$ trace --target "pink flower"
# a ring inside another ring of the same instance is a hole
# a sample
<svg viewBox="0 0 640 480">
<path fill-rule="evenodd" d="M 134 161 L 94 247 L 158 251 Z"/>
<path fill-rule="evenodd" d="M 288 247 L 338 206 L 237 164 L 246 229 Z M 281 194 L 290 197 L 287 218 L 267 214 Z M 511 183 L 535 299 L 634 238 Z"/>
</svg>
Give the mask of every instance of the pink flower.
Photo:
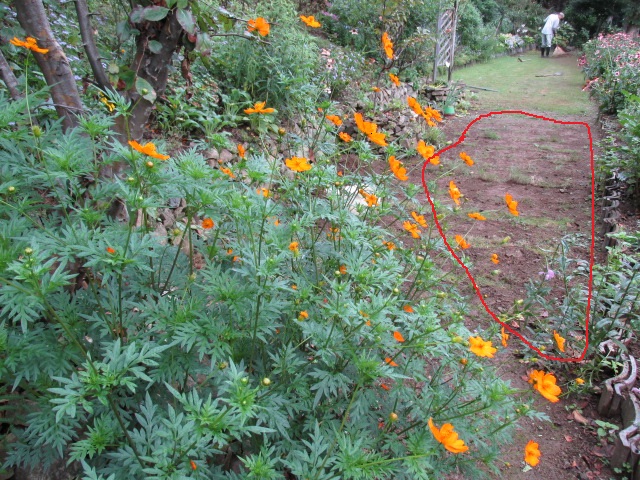
<svg viewBox="0 0 640 480">
<path fill-rule="evenodd" d="M 544 274 L 545 276 L 545 280 L 548 281 L 554 278 L 555 278 L 555 272 L 552 270 L 551 269 L 547 269 L 547 272 L 539 272 L 540 275 Z"/>
</svg>

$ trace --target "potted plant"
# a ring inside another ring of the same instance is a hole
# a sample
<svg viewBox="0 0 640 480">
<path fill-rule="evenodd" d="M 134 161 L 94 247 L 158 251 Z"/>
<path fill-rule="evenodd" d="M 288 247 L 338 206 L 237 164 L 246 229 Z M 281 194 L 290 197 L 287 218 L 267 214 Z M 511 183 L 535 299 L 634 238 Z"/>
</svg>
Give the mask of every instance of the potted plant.
<svg viewBox="0 0 640 480">
<path fill-rule="evenodd" d="M 445 116 L 451 116 L 455 115 L 455 105 L 457 104 L 461 91 L 461 86 L 457 83 L 452 83 L 449 87 L 447 95 L 443 103 L 443 112 Z"/>
</svg>

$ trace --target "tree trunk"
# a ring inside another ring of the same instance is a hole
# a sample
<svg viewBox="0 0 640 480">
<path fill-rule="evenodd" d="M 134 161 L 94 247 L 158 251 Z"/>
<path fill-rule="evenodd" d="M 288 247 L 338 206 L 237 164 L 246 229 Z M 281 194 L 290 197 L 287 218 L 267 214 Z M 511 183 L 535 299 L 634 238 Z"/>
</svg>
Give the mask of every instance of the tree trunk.
<svg viewBox="0 0 640 480">
<path fill-rule="evenodd" d="M 18 19 L 27 36 L 36 38 L 40 47 L 50 49 L 47 54 L 34 53 L 35 58 L 41 70 L 50 89 L 57 113 L 63 121 L 62 125 L 65 130 L 77 126 L 77 115 L 83 111 L 82 105 L 75 80 L 74 74 L 63 50 L 53 35 L 42 0 L 15 0 L 13 4 L 16 10 Z"/>
<path fill-rule="evenodd" d="M 137 39 L 137 51 L 131 68 L 140 77 L 148 81 L 158 96 L 163 95 L 167 85 L 169 70 L 173 55 L 179 47 L 183 30 L 172 10 L 163 21 L 153 22 L 143 22 L 135 26 L 141 31 Z M 141 97 L 134 87 L 128 93 L 134 105 L 129 121 L 129 132 L 131 139 L 138 140 L 142 137 L 144 129 L 153 108 L 153 103 Z M 155 40 L 162 44 L 161 50 L 157 53 L 153 53 L 148 49 L 149 40 Z"/>
<path fill-rule="evenodd" d="M 22 95 L 18 87 L 18 82 L 6 59 L 0 50 L 0 77 L 7 87 L 8 90 L 12 99 L 16 100 L 22 97 Z"/>
</svg>

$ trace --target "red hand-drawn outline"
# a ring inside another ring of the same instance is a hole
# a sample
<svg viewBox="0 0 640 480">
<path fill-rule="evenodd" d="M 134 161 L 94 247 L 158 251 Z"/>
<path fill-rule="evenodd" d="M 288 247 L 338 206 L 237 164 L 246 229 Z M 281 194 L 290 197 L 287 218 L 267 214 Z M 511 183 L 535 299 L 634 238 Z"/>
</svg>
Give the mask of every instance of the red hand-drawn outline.
<svg viewBox="0 0 640 480">
<path fill-rule="evenodd" d="M 456 142 L 436 152 L 424 162 L 422 169 L 422 183 L 426 196 L 431 208 L 434 221 L 447 249 L 465 271 L 472 284 L 476 294 L 487 312 L 495 321 L 503 326 L 514 335 L 519 338 L 531 349 L 545 359 L 563 362 L 579 362 L 584 359 L 589 345 L 589 319 L 592 295 L 593 269 L 595 254 L 595 179 L 593 141 L 590 127 L 586 122 L 563 121 L 518 110 L 506 110 L 482 114 L 469 123 Z M 448 242 L 437 217 L 437 212 L 425 179 L 426 167 L 429 163 L 430 158 L 441 155 L 447 151 L 463 143 L 467 133 L 474 124 L 482 119 L 504 114 L 518 114 L 562 125 L 581 125 L 586 127 L 589 140 L 591 181 L 591 235 L 588 290 L 585 325 L 585 346 L 580 356 L 576 358 L 557 357 L 544 353 L 537 347 L 533 345 L 520 333 L 501 321 L 486 303 L 480 290 L 468 268 L 456 254 Z"/>
</svg>

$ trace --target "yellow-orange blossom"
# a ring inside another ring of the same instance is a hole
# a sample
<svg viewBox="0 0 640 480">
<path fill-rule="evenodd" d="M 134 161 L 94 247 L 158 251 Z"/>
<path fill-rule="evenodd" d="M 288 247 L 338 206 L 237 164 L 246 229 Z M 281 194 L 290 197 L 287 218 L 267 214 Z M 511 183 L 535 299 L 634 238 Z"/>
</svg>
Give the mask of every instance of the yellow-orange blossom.
<svg viewBox="0 0 640 480">
<path fill-rule="evenodd" d="M 428 423 L 430 429 L 435 439 L 440 443 L 444 445 L 445 449 L 455 454 L 463 453 L 469 450 L 468 446 L 466 446 L 463 440 L 459 438 L 458 434 L 455 432 L 452 424 L 448 423 L 443 424 L 441 428 L 436 427 L 433 422 L 432 418 L 429 418 Z"/>
</svg>

